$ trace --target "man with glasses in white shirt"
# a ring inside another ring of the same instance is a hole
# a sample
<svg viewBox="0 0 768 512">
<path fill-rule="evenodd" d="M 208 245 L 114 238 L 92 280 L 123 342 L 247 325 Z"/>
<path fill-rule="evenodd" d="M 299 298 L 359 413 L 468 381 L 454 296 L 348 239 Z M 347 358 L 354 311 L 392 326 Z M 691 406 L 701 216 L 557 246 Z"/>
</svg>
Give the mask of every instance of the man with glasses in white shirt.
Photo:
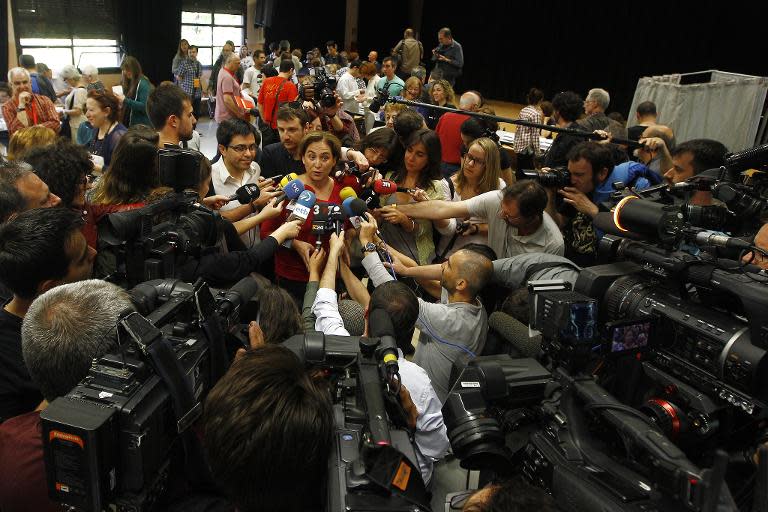
<svg viewBox="0 0 768 512">
<path fill-rule="evenodd" d="M 216 195 L 230 196 L 234 195 L 238 188 L 246 184 L 258 184 L 262 189 L 259 198 L 251 203 L 243 205 L 236 201 L 231 201 L 220 209 L 222 216 L 232 222 L 240 220 L 256 213 L 258 207 L 265 205 L 271 198 L 277 196 L 271 180 L 260 180 L 261 169 L 255 160 L 258 148 L 259 138 L 256 131 L 252 125 L 240 119 L 229 119 L 220 123 L 216 133 L 219 151 L 222 158 L 212 166 L 211 180 L 213 191 Z M 241 237 L 247 248 L 258 244 L 260 238 L 257 227 L 245 233 Z"/>
</svg>

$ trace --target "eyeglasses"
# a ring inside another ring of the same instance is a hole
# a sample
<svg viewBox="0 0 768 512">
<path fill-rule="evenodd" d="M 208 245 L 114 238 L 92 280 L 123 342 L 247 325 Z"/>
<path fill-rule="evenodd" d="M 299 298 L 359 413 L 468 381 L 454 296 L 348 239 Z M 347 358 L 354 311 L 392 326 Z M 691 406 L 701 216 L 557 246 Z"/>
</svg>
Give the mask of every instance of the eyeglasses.
<svg viewBox="0 0 768 512">
<path fill-rule="evenodd" d="M 382 161 L 378 163 L 385 163 L 387 159 L 387 154 L 385 150 L 377 148 L 371 147 L 369 147 L 364 150 L 368 151 L 373 154 L 373 155 L 377 160 L 381 160 Z"/>
<path fill-rule="evenodd" d="M 247 151 L 254 152 L 256 152 L 257 149 L 257 145 L 253 144 L 249 145 L 240 144 L 242 145 L 227 146 L 231 149 L 238 153 L 243 153 Z"/>
<path fill-rule="evenodd" d="M 466 159 L 467 159 L 468 163 L 474 163 L 481 166 L 485 165 L 485 161 L 484 160 L 480 160 L 473 156 L 468 153 L 464 155 Z"/>
</svg>

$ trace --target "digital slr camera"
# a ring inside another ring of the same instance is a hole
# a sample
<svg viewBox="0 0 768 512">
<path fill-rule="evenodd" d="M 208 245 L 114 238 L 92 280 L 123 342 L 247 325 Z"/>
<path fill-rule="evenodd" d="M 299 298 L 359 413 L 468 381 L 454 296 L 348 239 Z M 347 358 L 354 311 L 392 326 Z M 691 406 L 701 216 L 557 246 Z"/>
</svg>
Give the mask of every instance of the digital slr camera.
<svg viewBox="0 0 768 512">
<path fill-rule="evenodd" d="M 337 86 L 337 80 L 335 76 L 329 75 L 323 67 L 315 67 L 311 86 L 301 87 L 300 92 L 302 99 L 309 101 L 313 101 L 321 107 L 325 108 L 329 108 L 336 105 L 336 98 L 334 94 Z"/>
</svg>

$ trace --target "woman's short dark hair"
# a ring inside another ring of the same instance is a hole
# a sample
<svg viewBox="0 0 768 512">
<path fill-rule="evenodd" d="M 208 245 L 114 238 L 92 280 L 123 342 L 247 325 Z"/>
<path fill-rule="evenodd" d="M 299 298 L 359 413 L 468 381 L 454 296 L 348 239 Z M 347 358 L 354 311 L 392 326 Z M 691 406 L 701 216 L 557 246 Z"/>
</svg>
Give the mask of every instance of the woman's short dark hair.
<svg viewBox="0 0 768 512">
<path fill-rule="evenodd" d="M 286 290 L 275 285 L 271 285 L 262 289 L 259 294 L 259 324 L 264 336 L 264 341 L 268 344 L 276 344 L 281 343 L 290 337 L 303 332 L 303 322 L 295 301 Z"/>
<path fill-rule="evenodd" d="M 534 87 L 529 90 L 526 97 L 527 103 L 530 105 L 535 105 L 543 100 L 544 94 L 542 90 Z"/>
<path fill-rule="evenodd" d="M 87 97 L 96 101 L 102 110 L 109 108 L 111 110 L 107 116 L 107 119 L 112 123 L 117 122 L 120 118 L 120 104 L 116 96 L 109 90 L 92 89 L 88 93 Z"/>
<path fill-rule="evenodd" d="M 332 155 L 337 162 L 341 159 L 341 143 L 337 137 L 331 133 L 320 131 L 313 131 L 306 134 L 300 143 L 299 148 L 299 155 L 303 158 L 309 146 L 314 143 L 323 142 L 330 148 Z"/>
<path fill-rule="evenodd" d="M 93 165 L 88 152 L 84 147 L 76 145 L 66 139 L 60 139 L 55 143 L 49 146 L 32 148 L 25 156 L 25 161 L 30 164 L 42 181 L 48 185 L 50 192 L 60 197 L 63 205 L 70 208 L 79 188 L 83 185 L 85 177 L 93 171 Z"/>
<path fill-rule="evenodd" d="M 396 151 L 400 144 L 397 134 L 392 128 L 383 127 L 371 132 L 361 139 L 360 139 L 356 145 L 356 149 L 363 151 L 368 148 L 373 148 L 385 150 L 390 157 Z"/>
</svg>

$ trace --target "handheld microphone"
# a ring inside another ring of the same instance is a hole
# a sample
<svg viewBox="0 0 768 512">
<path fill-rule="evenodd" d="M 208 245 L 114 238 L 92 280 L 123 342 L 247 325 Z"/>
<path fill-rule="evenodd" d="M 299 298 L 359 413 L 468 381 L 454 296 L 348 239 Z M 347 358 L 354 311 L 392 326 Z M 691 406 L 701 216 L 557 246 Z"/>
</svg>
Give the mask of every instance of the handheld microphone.
<svg viewBox="0 0 768 512">
<path fill-rule="evenodd" d="M 242 186 L 237 189 L 234 194 L 228 196 L 228 201 L 238 200 L 242 204 L 248 204 L 255 200 L 259 198 L 260 194 L 260 190 L 258 185 L 249 183 Z"/>
<path fill-rule="evenodd" d="M 348 217 L 350 221 L 357 230 L 360 226 L 360 214 L 353 211 L 351 204 L 356 201 L 362 204 L 363 211 L 367 211 L 367 206 L 364 201 L 356 197 L 349 197 L 344 200 L 342 204 L 342 208 L 344 212 Z M 359 211 L 359 206 L 357 208 Z"/>
<path fill-rule="evenodd" d="M 360 199 L 363 200 L 369 209 L 376 209 L 381 207 L 379 196 L 373 189 L 364 189 L 361 194 Z"/>
<path fill-rule="evenodd" d="M 395 193 L 398 191 L 410 193 L 414 193 L 416 189 L 410 188 L 399 188 L 396 183 L 390 180 L 375 180 L 373 186 L 373 190 L 377 193 L 382 195 L 386 195 Z"/>
<path fill-rule="evenodd" d="M 343 226 L 344 221 L 346 217 L 342 208 L 342 207 L 336 204 L 332 204 L 328 206 L 328 222 L 333 224 L 336 235 L 339 236 Z"/>
<path fill-rule="evenodd" d="M 301 193 L 305 191 L 304 184 L 298 179 L 293 179 L 285 185 L 281 191 L 280 195 L 276 196 L 278 203 L 283 201 L 286 198 L 292 201 L 297 199 Z"/>
<path fill-rule="evenodd" d="M 304 189 L 299 195 L 291 215 L 287 218 L 286 222 L 290 222 L 296 220 L 306 221 L 308 218 L 316 202 L 316 197 L 314 193 Z M 292 244 L 290 240 L 286 240 L 282 245 L 287 248 L 290 248 Z"/>
<path fill-rule="evenodd" d="M 293 180 L 295 180 L 299 176 L 295 173 L 289 173 L 282 178 L 279 183 L 279 189 L 284 189 L 287 184 Z"/>
<path fill-rule="evenodd" d="M 339 194 L 342 201 L 343 201 L 349 198 L 357 198 L 357 194 L 354 189 L 348 186 L 342 188 Z"/>
</svg>

